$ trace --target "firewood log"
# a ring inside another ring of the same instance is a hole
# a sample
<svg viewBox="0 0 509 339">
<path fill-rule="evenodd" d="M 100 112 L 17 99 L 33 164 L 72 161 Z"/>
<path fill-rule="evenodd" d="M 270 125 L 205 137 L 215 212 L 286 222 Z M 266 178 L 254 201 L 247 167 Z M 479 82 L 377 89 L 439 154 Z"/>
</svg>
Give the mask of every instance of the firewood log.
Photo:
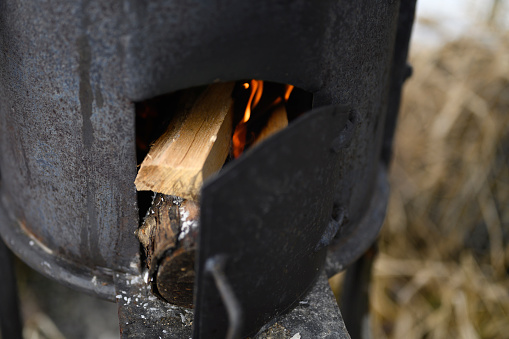
<svg viewBox="0 0 509 339">
<path fill-rule="evenodd" d="M 287 112 L 285 108 L 284 104 L 279 104 L 273 111 L 268 119 L 266 124 L 256 138 L 252 145 L 255 145 L 261 142 L 270 136 L 278 132 L 283 129 L 288 125 L 288 121 Z"/>
<path fill-rule="evenodd" d="M 155 294 L 172 304 L 189 308 L 193 308 L 193 288 L 195 275 L 194 271 L 199 222 L 199 207 L 195 202 L 177 197 L 161 194 L 156 194 L 141 227 L 137 230 L 136 234 L 145 251 L 149 282 Z"/>
<path fill-rule="evenodd" d="M 232 134 L 233 100 L 231 96 L 235 83 L 221 83 L 211 85 L 194 101 L 186 105 L 177 113 L 166 131 L 153 145 L 142 163 L 135 181 L 136 189 L 141 190 L 148 190 L 189 199 L 197 200 L 203 181 L 219 170 L 223 165 L 229 152 Z"/>
</svg>

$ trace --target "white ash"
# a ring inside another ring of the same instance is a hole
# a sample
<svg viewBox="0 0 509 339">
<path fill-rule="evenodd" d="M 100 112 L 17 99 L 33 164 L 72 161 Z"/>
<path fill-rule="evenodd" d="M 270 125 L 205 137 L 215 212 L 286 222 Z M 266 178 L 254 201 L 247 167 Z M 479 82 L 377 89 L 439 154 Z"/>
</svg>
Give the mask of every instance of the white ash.
<svg viewBox="0 0 509 339">
<path fill-rule="evenodd" d="M 190 214 L 187 210 L 182 207 L 179 207 L 180 218 L 182 223 L 180 232 L 178 238 L 179 241 L 182 241 L 190 232 L 195 231 L 198 227 L 199 225 L 197 220 L 188 220 Z"/>
<path fill-rule="evenodd" d="M 171 196 L 173 204 L 178 205 L 176 206 L 180 206 L 182 203 L 184 199 L 180 197 L 176 196 Z"/>
<path fill-rule="evenodd" d="M 131 285 L 135 285 L 140 283 L 144 277 L 141 275 L 137 275 L 132 278 L 131 277 L 130 283 Z"/>
</svg>

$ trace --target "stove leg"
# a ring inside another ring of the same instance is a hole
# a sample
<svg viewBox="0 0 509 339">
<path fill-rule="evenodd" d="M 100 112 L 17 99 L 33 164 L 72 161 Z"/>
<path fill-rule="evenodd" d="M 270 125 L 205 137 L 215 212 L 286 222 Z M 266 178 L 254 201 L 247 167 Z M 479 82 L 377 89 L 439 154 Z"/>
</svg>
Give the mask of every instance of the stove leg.
<svg viewBox="0 0 509 339">
<path fill-rule="evenodd" d="M 18 302 L 18 295 L 15 276 L 12 259 L 12 255 L 10 251 L 0 237 L 0 301 L 0 321 L 1 337 L 3 338 L 22 339 L 22 327 Z"/>
<path fill-rule="evenodd" d="M 352 338 L 369 339 L 372 337 L 369 324 L 369 288 L 371 280 L 372 268 L 378 250 L 376 242 L 365 252 L 365 254 L 355 262 L 347 269 L 343 285 L 340 303 L 340 309 L 342 310 L 344 322 Z"/>
</svg>

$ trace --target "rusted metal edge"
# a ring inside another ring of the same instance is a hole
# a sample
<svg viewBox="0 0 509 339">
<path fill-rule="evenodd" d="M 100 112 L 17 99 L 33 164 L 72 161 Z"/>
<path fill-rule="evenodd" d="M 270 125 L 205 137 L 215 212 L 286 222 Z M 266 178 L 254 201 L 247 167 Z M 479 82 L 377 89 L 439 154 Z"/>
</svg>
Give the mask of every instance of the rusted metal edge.
<svg viewBox="0 0 509 339">
<path fill-rule="evenodd" d="M 67 286 L 92 295 L 111 301 L 115 301 L 115 290 L 113 282 L 113 271 L 105 268 L 94 270 L 65 259 L 56 255 L 37 240 L 23 231 L 17 220 L 13 220 L 13 216 L 9 215 L 5 202 L 6 197 L 2 195 L 0 205 L 0 233 L 6 245 L 10 248 L 12 252 L 32 268 L 42 274 Z"/>
<path fill-rule="evenodd" d="M 192 309 L 173 305 L 163 301 L 152 294 L 150 285 L 145 280 L 148 276 L 148 272 L 144 275 L 134 275 L 123 273 L 115 273 L 114 278 L 116 290 L 116 300 L 118 308 L 120 333 L 121 339 L 152 338 L 161 338 L 184 339 L 191 338 L 194 313 Z"/>
<path fill-rule="evenodd" d="M 377 179 L 371 200 L 364 216 L 352 233 L 346 236 L 342 236 L 331 244 L 328 249 L 328 253 L 325 266 L 325 270 L 328 278 L 343 270 L 349 265 L 359 258 L 375 241 L 383 224 L 385 218 L 389 195 L 389 186 L 386 166 L 380 163 L 378 167 Z"/>
<path fill-rule="evenodd" d="M 170 338 L 174 339 L 191 338 L 193 321 L 193 310 L 165 303 L 151 294 L 149 285 L 144 282 L 144 278 L 140 275 L 135 276 L 128 274 L 115 274 L 116 298 L 119 309 L 119 321 L 121 338 Z M 265 326 L 252 339 L 283 339 L 300 338 L 335 339 L 350 339 L 338 306 L 329 286 L 325 272 L 321 272 L 319 278 L 306 297 L 298 302 L 297 306 L 287 314 L 276 318 Z"/>
<path fill-rule="evenodd" d="M 269 324 L 264 327 L 253 339 L 282 339 L 301 338 L 332 339 L 350 339 L 350 337 L 344 323 L 341 313 L 334 296 L 330 288 L 325 272 L 322 272 L 317 281 L 307 296 L 299 302 L 298 306 L 287 314 L 279 317 Z"/>
</svg>

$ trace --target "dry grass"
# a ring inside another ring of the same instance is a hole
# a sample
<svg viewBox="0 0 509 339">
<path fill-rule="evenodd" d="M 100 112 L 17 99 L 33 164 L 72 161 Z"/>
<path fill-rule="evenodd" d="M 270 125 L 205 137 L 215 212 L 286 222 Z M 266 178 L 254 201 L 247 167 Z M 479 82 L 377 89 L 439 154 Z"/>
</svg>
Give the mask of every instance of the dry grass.
<svg viewBox="0 0 509 339">
<path fill-rule="evenodd" d="M 483 43 L 465 38 L 446 45 L 437 51 L 420 50 L 410 57 L 415 73 L 405 88 L 395 145 L 395 156 L 392 166 L 391 195 L 387 219 L 380 238 L 380 255 L 375 264 L 371 296 L 371 323 L 374 338 L 509 338 L 509 71 L 509 35 L 500 33 L 491 36 L 491 40 Z"/>
</svg>

